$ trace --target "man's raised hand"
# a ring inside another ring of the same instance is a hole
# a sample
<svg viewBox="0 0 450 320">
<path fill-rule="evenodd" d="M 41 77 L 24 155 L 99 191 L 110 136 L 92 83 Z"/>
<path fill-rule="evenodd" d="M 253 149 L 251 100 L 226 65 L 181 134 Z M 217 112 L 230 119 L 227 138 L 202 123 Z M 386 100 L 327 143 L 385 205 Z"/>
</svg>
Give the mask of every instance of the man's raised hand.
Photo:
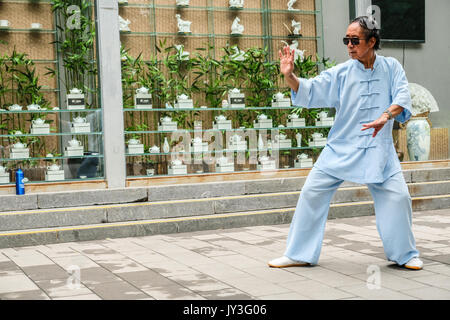
<svg viewBox="0 0 450 320">
<path fill-rule="evenodd" d="M 282 50 L 279 50 L 280 64 L 280 69 L 281 73 L 285 75 L 285 76 L 290 75 L 293 73 L 294 69 L 294 50 L 291 51 L 289 46 L 285 46 Z"/>
</svg>

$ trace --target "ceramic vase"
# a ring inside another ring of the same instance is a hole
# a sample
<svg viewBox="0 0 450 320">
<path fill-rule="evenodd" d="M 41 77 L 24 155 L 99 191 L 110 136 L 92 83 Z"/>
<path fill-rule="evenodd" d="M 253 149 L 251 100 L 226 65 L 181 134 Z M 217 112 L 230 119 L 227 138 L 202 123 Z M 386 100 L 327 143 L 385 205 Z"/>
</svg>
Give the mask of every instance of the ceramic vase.
<svg viewBox="0 0 450 320">
<path fill-rule="evenodd" d="M 170 150 L 170 146 L 168 142 L 167 137 L 164 138 L 163 151 L 164 153 L 168 153 Z"/>
<path fill-rule="evenodd" d="M 412 118 L 408 122 L 406 127 L 407 145 L 409 157 L 410 161 L 424 161 L 429 159 L 430 147 L 430 127 L 428 123 L 427 118 L 423 117 L 416 118 Z"/>
</svg>

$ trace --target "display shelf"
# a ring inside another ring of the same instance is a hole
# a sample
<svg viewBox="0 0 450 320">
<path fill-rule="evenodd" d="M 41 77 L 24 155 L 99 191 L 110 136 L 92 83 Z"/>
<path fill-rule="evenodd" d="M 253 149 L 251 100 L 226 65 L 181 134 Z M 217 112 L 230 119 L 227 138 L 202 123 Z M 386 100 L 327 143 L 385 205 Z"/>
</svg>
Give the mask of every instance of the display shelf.
<svg viewBox="0 0 450 320">
<path fill-rule="evenodd" d="M 54 180 L 50 181 L 42 180 L 29 180 L 25 182 L 25 187 L 30 183 L 34 184 L 43 183 L 59 183 L 64 182 L 68 183 L 72 182 L 89 181 L 95 181 L 102 180 L 105 178 L 102 176 L 99 176 L 95 177 L 77 178 L 73 178 L 61 180 Z M 11 185 L 11 186 L 15 185 L 15 182 L 12 182 L 8 183 L 0 183 L 1 186 L 7 186 Z"/>
<path fill-rule="evenodd" d="M 307 40 L 320 40 L 321 38 L 321 36 L 314 36 L 316 37 L 309 36 L 293 35 L 290 35 L 286 36 L 271 36 L 271 39 L 284 39 L 288 38 L 290 39 Z"/>
<path fill-rule="evenodd" d="M 11 138 L 28 137 L 39 136 L 43 137 L 60 136 L 69 136 L 88 135 L 101 135 L 104 133 L 100 132 L 90 132 L 82 133 L 58 132 L 52 132 L 54 133 L 46 134 L 20 134 L 16 135 L 12 134 L 6 135 L 0 135 L 0 138 Z"/>
<path fill-rule="evenodd" d="M 147 131 L 124 131 L 125 135 L 130 134 L 148 134 L 167 133 L 178 132 L 176 133 L 191 132 L 197 132 L 201 131 L 204 132 L 210 132 L 233 131 L 256 130 L 265 130 L 269 131 L 282 130 L 308 129 L 319 129 L 330 128 L 333 126 L 315 126 L 293 127 L 289 127 L 283 126 L 285 127 L 262 128 L 243 128 L 221 129 L 204 129 L 200 130 L 196 129 L 182 129 L 166 131 L 151 130 Z"/>
<path fill-rule="evenodd" d="M 245 6 L 242 8 L 220 7 L 218 6 L 178 6 L 174 4 L 170 5 L 164 5 L 160 4 L 156 5 L 150 4 L 119 4 L 119 8 L 136 8 L 159 9 L 169 9 L 181 11 L 190 10 L 204 10 L 218 12 L 236 12 L 234 13 L 243 12 L 247 12 L 262 13 L 266 12 L 275 13 L 282 13 L 299 15 L 303 14 L 314 15 L 320 14 L 321 10 L 296 10 L 261 8 L 246 8 Z"/>
<path fill-rule="evenodd" d="M 0 2 L 9 3 L 24 3 L 31 4 L 38 3 L 47 4 L 51 4 L 52 2 L 52 0 L 1 0 Z"/>
<path fill-rule="evenodd" d="M 55 64 L 59 62 L 56 60 L 39 59 L 33 59 L 33 62 L 36 63 L 55 63 Z"/>
<path fill-rule="evenodd" d="M 119 4 L 119 8 L 136 8 L 159 9 L 168 9 L 180 11 L 191 10 L 196 10 L 219 11 L 242 12 L 251 12 L 260 13 L 265 11 L 267 9 L 261 8 L 232 8 L 228 7 L 208 6 L 178 6 L 175 4 L 169 5 L 157 4 L 159 5 L 149 4 L 137 4 L 133 3 L 133 4 L 127 3 L 129 4 Z"/>
<path fill-rule="evenodd" d="M 321 13 L 321 11 L 319 10 L 296 10 L 278 9 L 269 9 L 267 10 L 271 13 L 280 13 L 294 15 L 317 15 Z"/>
<path fill-rule="evenodd" d="M 213 37 L 222 38 L 230 38 L 228 37 L 237 38 L 244 38 L 265 39 L 269 39 L 269 37 L 262 35 L 249 35 L 245 33 L 241 35 L 223 34 L 216 34 L 212 35 L 207 33 L 206 34 L 200 33 L 186 33 L 176 32 L 168 33 L 170 32 L 165 33 L 161 32 L 162 33 L 150 32 L 144 32 L 124 31 L 120 31 L 120 35 L 141 36 L 147 36 L 170 37 L 181 37 L 204 38 Z"/>
<path fill-rule="evenodd" d="M 137 178 L 158 178 L 169 177 L 192 176 L 199 176 L 206 175 L 204 176 L 217 175 L 231 174 L 240 173 L 257 173 L 273 171 L 284 171 L 291 170 L 312 169 L 310 168 L 299 168 L 290 167 L 286 168 L 279 168 L 263 170 L 248 170 L 250 169 L 237 170 L 230 172 L 217 172 L 213 171 L 205 172 L 195 172 L 184 174 L 172 174 L 174 175 L 166 174 L 144 175 L 129 175 L 126 177 L 132 179 Z"/>
<path fill-rule="evenodd" d="M 92 109 L 59 109 L 55 110 L 51 109 L 39 110 L 22 110 L 12 111 L 8 110 L 0 109 L 0 116 L 1 114 L 18 113 L 16 114 L 25 113 L 23 114 L 30 113 L 64 113 L 85 112 L 102 112 L 102 109 L 98 108 L 94 108 Z"/>
<path fill-rule="evenodd" d="M 26 160 L 35 161 L 44 160 L 42 161 L 59 160 L 71 159 L 86 158 L 102 158 L 105 156 L 101 154 L 96 155 L 92 154 L 91 155 L 75 156 L 65 156 L 45 157 L 39 157 L 19 158 L 14 159 L 8 158 L 0 158 L 0 162 L 5 162 L 22 161 Z"/>
<path fill-rule="evenodd" d="M 251 152 L 258 152 L 279 151 L 304 150 L 323 149 L 325 146 L 316 146 L 314 147 L 301 147 L 279 148 L 275 148 L 253 149 L 249 149 L 241 150 L 237 151 L 233 149 L 212 150 L 204 151 L 191 151 L 193 152 L 186 151 L 182 151 L 163 153 L 165 152 L 155 153 L 147 153 L 149 152 L 138 154 L 132 154 L 126 153 L 125 156 L 130 157 L 153 156 L 163 156 L 195 154 L 201 154 L 224 153 L 228 153 Z"/>
<path fill-rule="evenodd" d="M 14 32 L 21 33 L 19 32 L 34 33 L 51 33 L 55 34 L 56 32 L 55 30 L 47 29 L 35 29 L 31 28 L 25 29 L 20 29 L 9 27 L 0 27 L 0 32 Z"/>
<path fill-rule="evenodd" d="M 198 111 L 240 111 L 263 110 L 294 110 L 300 107 L 256 107 L 234 108 L 229 107 L 227 108 L 218 107 L 220 108 L 205 108 L 195 107 L 193 108 L 188 108 L 184 109 L 176 108 L 148 108 L 144 109 L 128 108 L 123 109 L 124 112 L 135 111 L 154 111 L 167 112 Z"/>
</svg>

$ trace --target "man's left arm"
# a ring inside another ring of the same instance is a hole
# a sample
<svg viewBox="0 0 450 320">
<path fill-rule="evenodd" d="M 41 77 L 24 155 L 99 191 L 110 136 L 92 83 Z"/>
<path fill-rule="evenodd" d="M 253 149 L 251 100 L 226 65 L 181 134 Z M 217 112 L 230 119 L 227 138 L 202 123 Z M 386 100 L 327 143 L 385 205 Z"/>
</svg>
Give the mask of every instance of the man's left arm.
<svg viewBox="0 0 450 320">
<path fill-rule="evenodd" d="M 374 131 L 372 137 L 375 137 L 388 121 L 394 118 L 403 113 L 404 109 L 402 106 L 396 105 L 391 105 L 379 118 L 374 121 L 370 123 L 364 124 L 363 125 L 362 131 L 372 128 L 374 128 Z"/>
<path fill-rule="evenodd" d="M 394 118 L 399 122 L 403 123 L 411 118 L 411 99 L 406 76 L 401 64 L 397 60 L 393 59 L 391 89 L 392 103 L 390 107 L 385 110 L 379 118 L 372 122 L 363 125 L 362 131 L 372 128 L 375 128 L 372 137 L 375 137 L 388 121 Z"/>
</svg>

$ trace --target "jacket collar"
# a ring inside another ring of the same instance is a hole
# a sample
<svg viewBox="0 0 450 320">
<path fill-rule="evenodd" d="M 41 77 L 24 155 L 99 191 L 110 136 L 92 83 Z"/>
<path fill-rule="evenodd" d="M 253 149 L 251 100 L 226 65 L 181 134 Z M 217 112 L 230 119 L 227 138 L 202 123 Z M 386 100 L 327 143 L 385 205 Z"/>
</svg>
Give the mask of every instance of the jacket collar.
<svg viewBox="0 0 450 320">
<path fill-rule="evenodd" d="M 364 71 L 368 71 L 372 69 L 366 69 L 363 63 L 356 59 L 352 59 L 354 60 L 354 64 L 360 69 Z M 375 59 L 373 67 L 373 70 L 375 70 L 379 64 L 380 62 L 380 56 L 375 53 Z"/>
</svg>

